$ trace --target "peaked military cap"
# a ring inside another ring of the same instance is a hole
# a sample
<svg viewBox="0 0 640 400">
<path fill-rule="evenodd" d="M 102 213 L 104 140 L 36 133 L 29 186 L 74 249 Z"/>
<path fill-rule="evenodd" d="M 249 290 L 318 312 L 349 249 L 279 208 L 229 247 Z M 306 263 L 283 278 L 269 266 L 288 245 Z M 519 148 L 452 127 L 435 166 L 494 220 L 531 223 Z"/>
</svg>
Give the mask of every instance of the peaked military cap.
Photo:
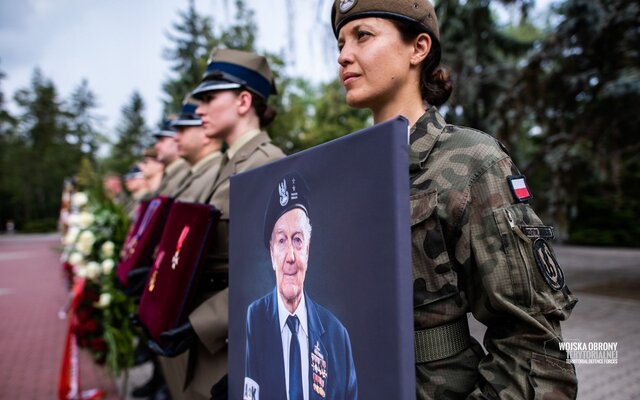
<svg viewBox="0 0 640 400">
<path fill-rule="evenodd" d="M 134 165 L 134 166 L 130 168 L 124 176 L 124 179 L 127 180 L 139 178 L 144 178 L 143 172 L 140 169 L 137 165 Z"/>
<path fill-rule="evenodd" d="M 332 10 L 331 19 L 335 36 L 337 37 L 341 28 L 347 23 L 353 20 L 363 18 L 374 17 L 400 20 L 416 24 L 438 41 L 440 40 L 439 27 L 435 11 L 433 6 L 429 0 L 335 0 Z"/>
<path fill-rule="evenodd" d="M 264 235 L 264 242 L 266 247 L 269 248 L 273 228 L 278 219 L 287 212 L 297 208 L 302 209 L 310 219 L 309 202 L 309 197 L 310 191 L 305 181 L 297 172 L 293 172 L 286 175 L 274 185 L 274 188 L 270 197 L 265 214 Z"/>
<path fill-rule="evenodd" d="M 176 132 L 172 127 L 172 123 L 171 119 L 168 119 L 164 121 L 163 122 L 162 128 L 154 132 L 153 135 L 156 138 L 167 137 L 171 137 L 171 138 L 175 137 Z"/>
<path fill-rule="evenodd" d="M 150 146 L 143 150 L 143 157 L 146 157 L 156 159 L 158 155 L 156 150 L 154 146 Z"/>
<path fill-rule="evenodd" d="M 192 91 L 192 96 L 199 100 L 204 92 L 245 88 L 255 93 L 266 100 L 270 94 L 275 94 L 276 90 L 274 82 L 273 75 L 266 58 L 250 52 L 228 49 L 214 49 L 210 56 L 207 69 L 199 86 Z"/>
<path fill-rule="evenodd" d="M 181 111 L 177 118 L 173 120 L 171 126 L 174 127 L 197 126 L 201 126 L 202 122 L 201 118 L 196 114 L 196 110 L 199 104 L 200 103 L 191 96 L 187 96 L 185 100 L 182 105 Z"/>
</svg>

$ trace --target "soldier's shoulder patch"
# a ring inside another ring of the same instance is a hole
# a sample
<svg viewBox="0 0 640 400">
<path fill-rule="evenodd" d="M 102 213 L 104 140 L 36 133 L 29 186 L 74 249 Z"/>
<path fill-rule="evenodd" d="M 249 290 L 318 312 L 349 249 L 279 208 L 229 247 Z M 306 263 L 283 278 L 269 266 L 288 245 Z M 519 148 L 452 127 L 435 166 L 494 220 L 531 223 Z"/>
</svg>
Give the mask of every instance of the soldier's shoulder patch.
<svg viewBox="0 0 640 400">
<path fill-rule="evenodd" d="M 533 198 L 533 196 L 526 182 L 526 179 L 524 175 L 513 175 L 506 177 L 511 191 L 514 197 L 517 202 L 522 203 L 526 202 Z"/>
<path fill-rule="evenodd" d="M 546 283 L 554 290 L 559 291 L 563 289 L 565 285 L 565 278 L 564 273 L 557 260 L 547 241 L 541 238 L 537 238 L 532 244 L 534 257 L 538 268 Z"/>
</svg>

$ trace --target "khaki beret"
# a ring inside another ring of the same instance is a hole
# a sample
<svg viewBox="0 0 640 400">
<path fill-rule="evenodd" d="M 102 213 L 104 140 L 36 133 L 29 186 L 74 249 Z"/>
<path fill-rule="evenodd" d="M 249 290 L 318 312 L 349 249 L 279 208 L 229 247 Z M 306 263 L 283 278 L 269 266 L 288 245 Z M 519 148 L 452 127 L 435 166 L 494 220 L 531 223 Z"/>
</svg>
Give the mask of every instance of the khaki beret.
<svg viewBox="0 0 640 400">
<path fill-rule="evenodd" d="M 436 40 L 440 41 L 439 27 L 435 11 L 433 6 L 429 0 L 335 0 L 332 10 L 331 20 L 335 36 L 337 37 L 341 28 L 347 23 L 353 20 L 361 18 L 374 17 L 401 20 L 418 24 L 418 26 L 431 34 Z"/>
<path fill-rule="evenodd" d="M 195 98 L 199 100 L 205 92 L 221 90 L 228 90 L 242 88 L 246 88 L 259 95 L 266 100 L 270 94 L 275 94 L 276 92 L 273 75 L 266 58 L 262 56 L 249 52 L 230 49 L 214 49 L 210 55 L 206 71 L 200 84 L 191 94 Z"/>
</svg>

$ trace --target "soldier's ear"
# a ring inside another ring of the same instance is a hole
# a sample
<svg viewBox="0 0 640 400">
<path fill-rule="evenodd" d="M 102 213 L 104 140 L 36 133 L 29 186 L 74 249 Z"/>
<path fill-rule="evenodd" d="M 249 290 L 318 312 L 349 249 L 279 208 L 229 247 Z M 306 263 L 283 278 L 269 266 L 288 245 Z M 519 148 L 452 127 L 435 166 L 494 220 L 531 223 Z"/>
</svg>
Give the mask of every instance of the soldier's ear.
<svg viewBox="0 0 640 400">
<path fill-rule="evenodd" d="M 430 52 L 432 45 L 432 41 L 430 36 L 426 33 L 420 33 L 413 41 L 413 51 L 410 60 L 411 65 L 417 66 L 424 61 Z"/>
<path fill-rule="evenodd" d="M 237 98 L 238 112 L 240 115 L 244 115 L 248 113 L 252 109 L 253 97 L 249 91 L 245 90 L 241 90 L 239 93 Z"/>
</svg>

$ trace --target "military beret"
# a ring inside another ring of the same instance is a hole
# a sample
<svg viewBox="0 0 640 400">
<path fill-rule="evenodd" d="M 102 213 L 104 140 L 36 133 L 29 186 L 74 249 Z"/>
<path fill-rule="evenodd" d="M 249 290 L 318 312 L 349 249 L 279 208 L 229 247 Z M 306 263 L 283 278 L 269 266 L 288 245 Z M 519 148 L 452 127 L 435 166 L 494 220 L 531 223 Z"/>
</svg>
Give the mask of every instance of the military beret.
<svg viewBox="0 0 640 400">
<path fill-rule="evenodd" d="M 175 137 L 176 132 L 172 127 L 172 120 L 170 119 L 166 119 L 168 120 L 163 121 L 162 128 L 154 132 L 153 135 L 156 138 L 167 137 L 171 137 L 171 138 Z"/>
<path fill-rule="evenodd" d="M 228 49 L 214 49 L 210 56 L 206 71 L 200 84 L 191 93 L 194 98 L 199 99 L 205 92 L 221 90 L 227 90 L 245 88 L 255 93 L 266 100 L 270 94 L 275 94 L 276 90 L 274 82 L 273 75 L 266 58 L 250 52 Z"/>
<path fill-rule="evenodd" d="M 280 180 L 276 184 L 272 192 L 265 212 L 264 239 L 265 246 L 269 248 L 273 228 L 278 219 L 287 212 L 296 208 L 302 209 L 310 219 L 309 202 L 309 197 L 310 191 L 305 181 L 297 172 L 293 172 L 286 175 Z"/>
<path fill-rule="evenodd" d="M 171 122 L 171 126 L 174 127 L 197 126 L 201 126 L 202 122 L 201 118 L 196 114 L 196 110 L 199 104 L 200 103 L 191 96 L 188 96 L 185 100 L 182 105 L 181 111 L 177 118 Z"/>
<path fill-rule="evenodd" d="M 434 7 L 429 0 L 335 0 L 332 9 L 331 20 L 335 36 L 337 37 L 341 28 L 347 23 L 353 20 L 363 18 L 374 17 L 401 20 L 417 24 L 421 28 L 432 35 L 436 40 L 440 41 L 439 27 Z"/>
</svg>

